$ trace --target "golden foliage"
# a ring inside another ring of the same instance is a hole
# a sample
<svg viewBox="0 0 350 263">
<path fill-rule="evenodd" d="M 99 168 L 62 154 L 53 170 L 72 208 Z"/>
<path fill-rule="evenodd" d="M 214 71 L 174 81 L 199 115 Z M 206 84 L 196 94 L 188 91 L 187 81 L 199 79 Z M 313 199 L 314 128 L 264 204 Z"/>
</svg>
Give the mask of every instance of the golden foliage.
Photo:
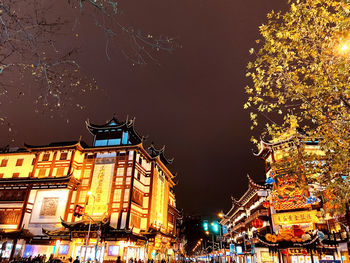
<svg viewBox="0 0 350 263">
<path fill-rule="evenodd" d="M 251 116 L 253 128 L 258 126 L 257 113 L 262 115 L 268 119 L 264 135 L 268 135 L 274 138 L 280 138 L 291 132 L 292 128 L 307 132 L 307 138 L 319 138 L 319 146 L 324 153 L 322 157 L 315 155 L 315 162 L 311 162 L 309 158 L 303 160 L 309 162 L 304 167 L 311 170 L 305 173 L 309 180 L 322 186 L 322 190 L 332 188 L 337 195 L 331 206 L 334 209 L 339 209 L 350 200 L 348 179 L 350 155 L 350 21 L 350 2 L 346 0 L 291 0 L 289 9 L 286 13 L 272 11 L 267 16 L 267 23 L 259 27 L 262 38 L 257 43 L 260 47 L 250 50 L 255 59 L 247 64 L 248 71 L 246 75 L 252 79 L 253 85 L 244 88 L 249 96 L 244 106 L 252 111 Z M 277 115 L 282 115 L 284 119 L 278 119 Z"/>
</svg>

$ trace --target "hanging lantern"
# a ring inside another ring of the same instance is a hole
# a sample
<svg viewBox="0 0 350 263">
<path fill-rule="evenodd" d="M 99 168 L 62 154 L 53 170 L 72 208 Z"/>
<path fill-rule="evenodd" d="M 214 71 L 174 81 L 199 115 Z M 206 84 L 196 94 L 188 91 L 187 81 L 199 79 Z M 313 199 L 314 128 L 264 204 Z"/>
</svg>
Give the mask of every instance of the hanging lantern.
<svg viewBox="0 0 350 263">
<path fill-rule="evenodd" d="M 252 221 L 252 226 L 258 229 L 262 227 L 263 225 L 263 221 L 261 219 L 257 218 Z"/>
<path fill-rule="evenodd" d="M 307 254 L 308 254 L 306 250 L 303 250 L 302 253 L 305 257 Z"/>
<path fill-rule="evenodd" d="M 267 201 L 265 201 L 262 203 L 263 207 L 268 208 L 272 205 L 271 204 L 270 202 L 266 200 Z"/>
<path fill-rule="evenodd" d="M 289 253 L 287 249 L 283 250 L 282 251 L 283 256 L 284 255 L 288 255 Z"/>
<path fill-rule="evenodd" d="M 299 237 L 303 237 L 301 236 L 305 234 L 305 233 L 301 228 L 297 228 L 295 229 L 294 230 L 294 234 L 295 236 L 301 238 Z"/>
</svg>

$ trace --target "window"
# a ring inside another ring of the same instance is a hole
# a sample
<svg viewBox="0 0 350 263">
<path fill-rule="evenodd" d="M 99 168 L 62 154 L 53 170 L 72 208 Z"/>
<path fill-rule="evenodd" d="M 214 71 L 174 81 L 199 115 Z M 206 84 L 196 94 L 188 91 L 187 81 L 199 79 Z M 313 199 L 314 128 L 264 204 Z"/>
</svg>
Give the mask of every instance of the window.
<svg viewBox="0 0 350 263">
<path fill-rule="evenodd" d="M 22 166 L 23 162 L 24 159 L 17 159 L 16 164 L 16 166 Z"/>
<path fill-rule="evenodd" d="M 57 168 L 56 176 L 59 177 L 64 175 L 65 167 L 61 167 Z"/>
<path fill-rule="evenodd" d="M 141 223 L 141 219 L 140 217 L 133 214 L 131 214 L 130 221 L 130 227 L 140 228 Z"/>
<path fill-rule="evenodd" d="M 115 184 L 118 185 L 122 185 L 123 183 L 123 178 L 121 177 L 117 178 L 116 177 Z"/>
<path fill-rule="evenodd" d="M 0 173 L 0 178 L 3 178 L 4 177 L 4 173 Z"/>
<path fill-rule="evenodd" d="M 42 161 L 49 161 L 50 155 L 50 153 L 45 153 L 43 156 Z"/>
<path fill-rule="evenodd" d="M 32 163 L 32 165 L 35 165 L 36 159 L 37 158 L 33 158 Z"/>
<path fill-rule="evenodd" d="M 140 180 L 141 176 L 140 172 L 137 172 L 137 179 Z"/>
<path fill-rule="evenodd" d="M 68 153 L 64 152 L 65 153 L 61 153 L 60 158 L 60 160 L 67 160 Z"/>
<path fill-rule="evenodd" d="M 108 140 L 96 140 L 95 142 L 95 146 L 107 146 Z"/>
<path fill-rule="evenodd" d="M 128 132 L 123 132 L 122 139 L 122 144 L 124 144 L 124 145 L 128 143 Z"/>
<path fill-rule="evenodd" d="M 29 172 L 28 177 L 32 177 L 32 172 Z"/>
<path fill-rule="evenodd" d="M 138 161 L 141 166 L 142 166 L 142 158 L 140 156 Z"/>
<path fill-rule="evenodd" d="M 79 203 L 85 203 L 87 194 L 87 191 L 81 191 L 79 197 Z"/>
<path fill-rule="evenodd" d="M 83 179 L 82 182 L 82 186 L 88 186 L 89 184 L 90 179 Z"/>
<path fill-rule="evenodd" d="M 132 201 L 133 201 L 138 204 L 142 206 L 143 202 L 143 197 L 141 193 L 141 192 L 138 191 L 134 189 L 132 193 Z"/>
<path fill-rule="evenodd" d="M 46 173 L 46 169 L 44 168 L 40 168 L 42 169 L 39 169 L 38 177 L 40 178 L 41 177 L 45 177 Z"/>
<path fill-rule="evenodd" d="M 0 167 L 6 167 L 8 162 L 8 159 L 2 159 Z"/>
<path fill-rule="evenodd" d="M 121 198 L 121 189 L 116 189 L 114 192 L 114 194 L 113 201 L 116 202 L 120 202 Z"/>
<path fill-rule="evenodd" d="M 13 177 L 12 175 L 13 178 L 18 178 L 19 177 L 19 173 L 13 173 Z"/>
<path fill-rule="evenodd" d="M 86 162 L 92 162 L 94 157 L 94 155 L 92 154 L 85 154 L 84 159 L 86 159 Z"/>
<path fill-rule="evenodd" d="M 84 170 L 83 178 L 90 178 L 91 172 L 91 170 L 89 169 L 85 169 L 87 170 Z"/>
<path fill-rule="evenodd" d="M 120 145 L 121 143 L 121 139 L 112 139 L 108 140 L 108 145 Z"/>
<path fill-rule="evenodd" d="M 128 167 L 127 170 L 127 176 L 131 176 L 132 174 L 132 167 Z"/>
<path fill-rule="evenodd" d="M 118 168 L 117 171 L 117 176 L 123 176 L 124 174 L 124 168 Z"/>
</svg>

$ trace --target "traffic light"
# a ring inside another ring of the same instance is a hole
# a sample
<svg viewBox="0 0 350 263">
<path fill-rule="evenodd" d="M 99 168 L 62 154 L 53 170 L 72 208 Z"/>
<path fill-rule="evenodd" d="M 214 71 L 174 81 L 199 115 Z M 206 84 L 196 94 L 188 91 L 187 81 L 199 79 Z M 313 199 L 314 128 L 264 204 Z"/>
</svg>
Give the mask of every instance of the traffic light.
<svg viewBox="0 0 350 263">
<path fill-rule="evenodd" d="M 212 222 L 211 224 L 212 228 L 212 232 L 216 234 L 218 234 L 220 231 L 220 227 L 218 223 L 219 222 Z"/>
<path fill-rule="evenodd" d="M 73 213 L 74 216 L 79 218 L 80 217 L 81 217 L 83 213 L 84 207 L 80 205 L 76 205 Z"/>
<path fill-rule="evenodd" d="M 207 220 L 204 220 L 203 223 L 203 228 L 205 232 L 208 231 L 209 231 L 209 224 Z"/>
</svg>

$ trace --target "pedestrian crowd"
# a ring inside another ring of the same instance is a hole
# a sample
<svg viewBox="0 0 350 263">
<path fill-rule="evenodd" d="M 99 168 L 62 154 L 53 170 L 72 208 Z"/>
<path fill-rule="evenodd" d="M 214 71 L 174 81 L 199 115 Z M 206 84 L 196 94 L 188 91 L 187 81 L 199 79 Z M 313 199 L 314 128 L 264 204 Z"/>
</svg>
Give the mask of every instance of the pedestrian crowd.
<svg viewBox="0 0 350 263">
<path fill-rule="evenodd" d="M 30 256 L 26 257 L 18 257 L 13 260 L 9 262 L 8 260 L 4 259 L 0 260 L 1 263 L 80 263 L 79 257 L 77 257 L 73 262 L 72 257 L 70 257 L 67 259 L 64 257 L 58 258 L 54 258 L 53 254 L 52 253 L 48 259 L 44 253 L 43 255 L 39 254 L 38 255 L 34 257 Z"/>
</svg>

